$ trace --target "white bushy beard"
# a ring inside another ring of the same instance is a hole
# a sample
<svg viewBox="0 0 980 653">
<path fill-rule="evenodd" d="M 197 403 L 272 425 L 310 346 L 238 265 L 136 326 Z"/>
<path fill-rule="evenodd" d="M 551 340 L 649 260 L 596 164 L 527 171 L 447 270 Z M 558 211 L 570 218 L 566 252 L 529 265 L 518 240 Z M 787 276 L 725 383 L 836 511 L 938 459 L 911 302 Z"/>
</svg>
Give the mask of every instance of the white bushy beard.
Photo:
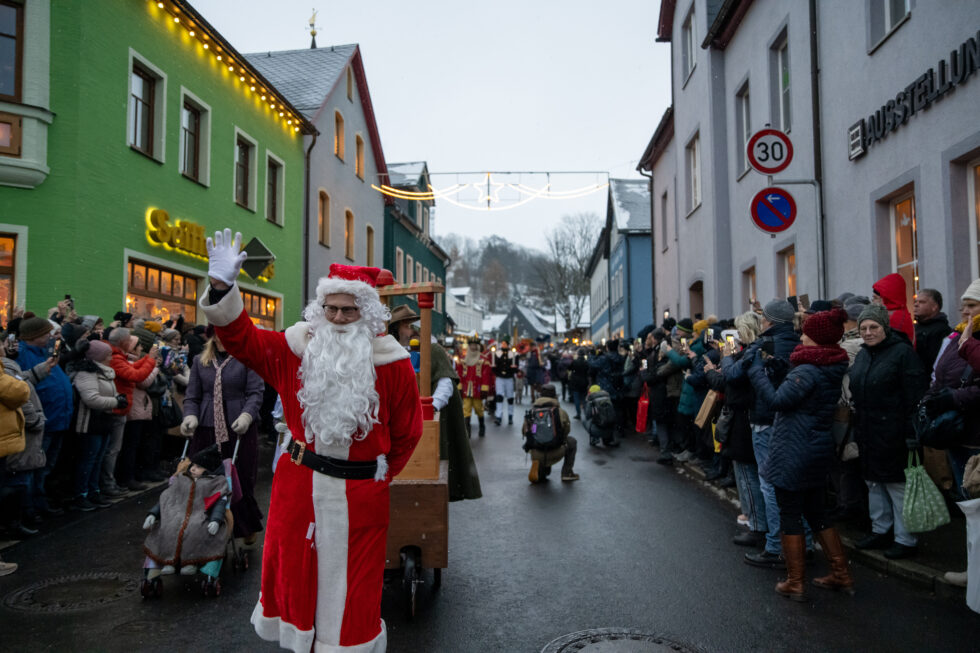
<svg viewBox="0 0 980 653">
<path fill-rule="evenodd" d="M 375 335 L 364 320 L 338 326 L 321 317 L 310 324 L 313 336 L 305 350 L 299 371 L 302 387 L 296 395 L 302 408 L 306 442 L 312 442 L 314 437 L 319 445 L 349 447 L 354 440 L 363 440 L 374 424 L 378 423 L 379 396 L 375 387 L 376 375 L 372 354 L 372 343 Z"/>
</svg>

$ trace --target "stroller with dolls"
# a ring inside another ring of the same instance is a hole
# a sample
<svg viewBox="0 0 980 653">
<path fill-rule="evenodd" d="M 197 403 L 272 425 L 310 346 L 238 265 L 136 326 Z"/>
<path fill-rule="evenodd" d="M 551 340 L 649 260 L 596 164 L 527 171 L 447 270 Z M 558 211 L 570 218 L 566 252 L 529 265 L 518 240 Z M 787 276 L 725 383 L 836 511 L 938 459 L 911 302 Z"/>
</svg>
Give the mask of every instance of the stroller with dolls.
<svg viewBox="0 0 980 653">
<path fill-rule="evenodd" d="M 142 527 L 148 532 L 143 548 L 146 557 L 143 564 L 144 574 L 139 590 L 143 598 L 161 598 L 163 591 L 163 575 L 201 576 L 200 587 L 204 596 L 215 597 L 221 594 L 220 571 L 230 549 L 235 570 L 248 568 L 248 553 L 236 543 L 233 533 L 233 519 L 230 507 L 234 501 L 236 490 L 234 465 L 238 451 L 237 443 L 232 458 L 223 460 L 217 444 L 186 458 L 187 444 L 168 487 L 161 495 L 158 503 L 148 511 Z"/>
</svg>

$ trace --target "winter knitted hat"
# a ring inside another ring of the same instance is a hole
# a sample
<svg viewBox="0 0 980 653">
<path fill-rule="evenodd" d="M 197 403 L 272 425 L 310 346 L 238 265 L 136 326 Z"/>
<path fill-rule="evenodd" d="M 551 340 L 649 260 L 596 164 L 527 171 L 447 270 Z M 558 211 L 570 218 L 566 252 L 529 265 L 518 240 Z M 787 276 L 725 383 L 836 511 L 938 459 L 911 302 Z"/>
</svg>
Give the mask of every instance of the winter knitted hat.
<svg viewBox="0 0 980 653">
<path fill-rule="evenodd" d="M 99 319 L 97 315 L 85 315 L 81 322 L 83 329 L 91 331 L 97 323 Z"/>
<path fill-rule="evenodd" d="M 980 301 L 980 279 L 975 279 L 968 287 L 961 297 L 961 300 L 971 299 L 976 301 Z"/>
<path fill-rule="evenodd" d="M 21 321 L 19 328 L 19 340 L 29 341 L 44 335 L 50 334 L 53 329 L 52 324 L 46 319 L 38 317 L 31 317 Z"/>
<path fill-rule="evenodd" d="M 848 316 L 841 308 L 832 310 L 818 312 L 807 318 L 802 327 L 803 333 L 819 345 L 830 346 L 839 343 L 844 333 L 843 325 Z"/>
<path fill-rule="evenodd" d="M 763 315 L 770 323 L 792 323 L 795 316 L 795 311 L 789 301 L 782 299 L 774 299 L 765 305 L 763 311 Z"/>
<path fill-rule="evenodd" d="M 864 296 L 853 296 L 845 301 L 844 308 L 848 315 L 850 320 L 857 321 L 861 313 L 870 303 L 870 299 Z"/>
<path fill-rule="evenodd" d="M 162 325 L 158 322 L 150 320 L 147 320 L 142 327 L 154 334 L 158 333 L 163 329 Z"/>
<path fill-rule="evenodd" d="M 837 300 L 841 305 L 845 305 L 849 302 L 847 301 L 856 295 L 850 292 L 844 292 L 837 297 Z"/>
<path fill-rule="evenodd" d="M 144 353 L 149 352 L 155 341 L 155 334 L 144 327 L 139 327 L 132 329 L 132 335 L 136 336 L 142 346 Z"/>
<path fill-rule="evenodd" d="M 694 336 L 700 335 L 709 325 L 708 320 L 700 320 L 692 324 Z"/>
<path fill-rule="evenodd" d="M 217 470 L 222 465 L 222 457 L 217 445 L 212 445 L 191 456 L 191 462 L 202 467 L 206 470 L 210 472 Z"/>
<path fill-rule="evenodd" d="M 100 340 L 95 340 L 90 342 L 87 351 L 84 353 L 86 358 L 91 361 L 100 362 L 111 356 L 112 350 L 110 345 Z"/>
<path fill-rule="evenodd" d="M 858 325 L 867 320 L 871 320 L 880 324 L 886 331 L 889 327 L 889 315 L 887 309 L 883 306 L 874 304 L 870 304 L 863 309 L 858 317 Z"/>
<path fill-rule="evenodd" d="M 832 302 L 825 300 L 819 300 L 819 299 L 812 302 L 809 309 L 808 313 L 814 314 L 818 312 L 827 311 L 833 308 Z"/>
<path fill-rule="evenodd" d="M 678 322 L 676 326 L 677 330 L 684 333 L 689 334 L 693 333 L 694 328 L 691 318 L 683 318 Z"/>
</svg>

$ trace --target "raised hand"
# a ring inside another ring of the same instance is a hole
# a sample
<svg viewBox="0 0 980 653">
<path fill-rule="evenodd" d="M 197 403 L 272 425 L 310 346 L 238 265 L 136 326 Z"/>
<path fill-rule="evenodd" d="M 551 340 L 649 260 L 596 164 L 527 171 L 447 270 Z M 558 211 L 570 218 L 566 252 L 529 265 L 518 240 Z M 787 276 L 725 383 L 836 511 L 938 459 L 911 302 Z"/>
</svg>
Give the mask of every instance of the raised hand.
<svg viewBox="0 0 980 653">
<path fill-rule="evenodd" d="M 229 287 L 234 284 L 241 270 L 241 266 L 247 258 L 247 254 L 241 250 L 242 236 L 240 232 L 236 232 L 233 239 L 231 230 L 227 228 L 222 231 L 215 232 L 214 237 L 207 237 L 206 246 L 209 258 L 209 265 L 208 274 L 214 287 L 218 288 L 216 281 Z"/>
</svg>

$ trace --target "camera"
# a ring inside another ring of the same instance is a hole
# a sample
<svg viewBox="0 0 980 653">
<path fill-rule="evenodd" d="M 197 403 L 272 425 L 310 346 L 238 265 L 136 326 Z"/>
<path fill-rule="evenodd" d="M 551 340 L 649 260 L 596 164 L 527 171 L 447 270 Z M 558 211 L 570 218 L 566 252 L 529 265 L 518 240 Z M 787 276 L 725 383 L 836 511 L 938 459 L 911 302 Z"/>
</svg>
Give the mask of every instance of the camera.
<svg viewBox="0 0 980 653">
<path fill-rule="evenodd" d="M 73 310 L 74 308 L 74 302 L 70 294 L 66 294 L 64 299 L 69 309 Z"/>
</svg>

